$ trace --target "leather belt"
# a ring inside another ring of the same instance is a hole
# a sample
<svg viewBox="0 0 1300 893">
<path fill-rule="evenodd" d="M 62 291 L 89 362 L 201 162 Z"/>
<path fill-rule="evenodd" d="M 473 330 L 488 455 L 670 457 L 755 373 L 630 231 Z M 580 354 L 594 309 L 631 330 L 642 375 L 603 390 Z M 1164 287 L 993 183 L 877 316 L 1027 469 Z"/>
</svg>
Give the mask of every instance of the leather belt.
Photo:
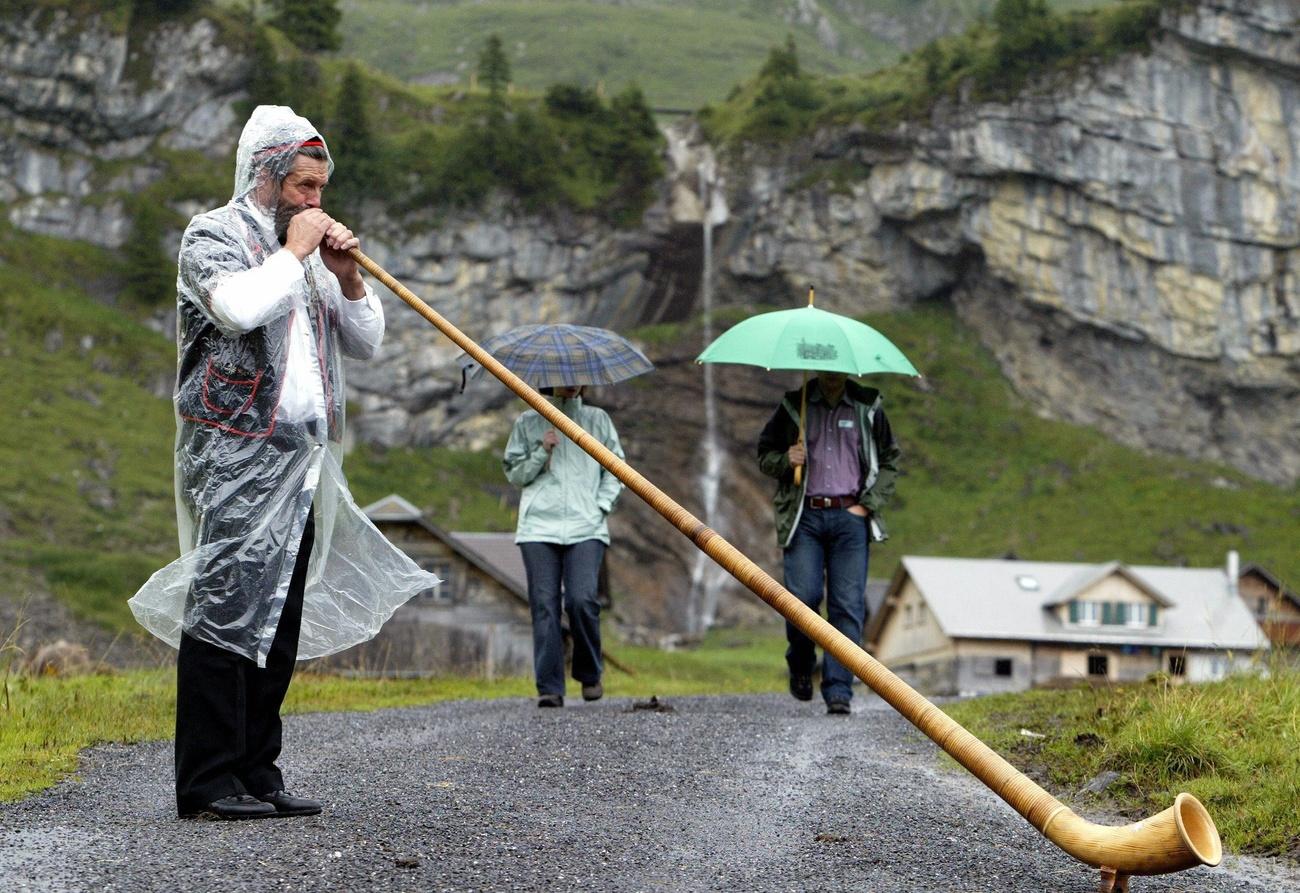
<svg viewBox="0 0 1300 893">
<path fill-rule="evenodd" d="M 810 496 L 805 499 L 807 507 L 812 509 L 845 508 L 857 504 L 858 500 L 856 495 L 846 495 L 844 496 Z"/>
</svg>

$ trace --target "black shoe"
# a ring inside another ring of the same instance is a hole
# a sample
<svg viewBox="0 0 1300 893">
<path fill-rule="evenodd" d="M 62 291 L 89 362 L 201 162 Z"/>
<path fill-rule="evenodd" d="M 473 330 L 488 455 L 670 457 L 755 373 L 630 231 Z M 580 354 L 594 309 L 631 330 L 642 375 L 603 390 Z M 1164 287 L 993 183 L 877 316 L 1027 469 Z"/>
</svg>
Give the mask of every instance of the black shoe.
<svg viewBox="0 0 1300 893">
<path fill-rule="evenodd" d="M 558 708 L 564 706 L 564 700 L 562 695 L 554 694 L 545 694 L 538 698 L 537 706 L 540 708 Z"/>
<path fill-rule="evenodd" d="M 582 697 L 584 701 L 595 701 L 603 698 L 603 687 L 601 681 L 597 680 L 596 682 L 582 685 Z"/>
<path fill-rule="evenodd" d="M 182 814 L 180 818 L 189 819 L 216 820 L 236 820 L 274 817 L 277 813 L 276 806 L 249 795 L 244 794 L 230 796 L 214 801 L 198 811 Z"/>
<path fill-rule="evenodd" d="M 851 715 L 851 706 L 849 701 L 841 700 L 832 700 L 827 702 L 827 715 Z"/>
<path fill-rule="evenodd" d="M 276 816 L 300 816 L 315 815 L 322 812 L 322 803 L 303 797 L 299 797 L 285 791 L 281 790 L 261 795 L 258 799 L 274 808 Z"/>
<path fill-rule="evenodd" d="M 792 696 L 798 700 L 803 701 L 810 701 L 813 696 L 813 686 L 811 674 L 803 674 L 791 673 L 789 679 L 789 689 Z"/>
</svg>

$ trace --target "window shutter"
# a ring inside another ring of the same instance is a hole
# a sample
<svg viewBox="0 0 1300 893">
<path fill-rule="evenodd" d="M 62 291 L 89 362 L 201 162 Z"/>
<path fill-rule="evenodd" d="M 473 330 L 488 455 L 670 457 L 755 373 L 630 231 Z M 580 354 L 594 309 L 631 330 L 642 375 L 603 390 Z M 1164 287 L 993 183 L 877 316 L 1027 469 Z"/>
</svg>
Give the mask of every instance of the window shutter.
<svg viewBox="0 0 1300 893">
<path fill-rule="evenodd" d="M 1115 623 L 1114 617 L 1116 605 L 1106 601 L 1102 605 L 1102 625 L 1111 625 Z"/>
<path fill-rule="evenodd" d="M 1079 605 L 1077 601 L 1071 601 L 1069 604 L 1069 619 L 1071 623 L 1078 623 L 1080 611 Z"/>
<path fill-rule="evenodd" d="M 1159 607 L 1157 604 L 1153 603 L 1149 606 L 1148 613 L 1148 626 L 1157 626 L 1157 614 Z"/>
</svg>

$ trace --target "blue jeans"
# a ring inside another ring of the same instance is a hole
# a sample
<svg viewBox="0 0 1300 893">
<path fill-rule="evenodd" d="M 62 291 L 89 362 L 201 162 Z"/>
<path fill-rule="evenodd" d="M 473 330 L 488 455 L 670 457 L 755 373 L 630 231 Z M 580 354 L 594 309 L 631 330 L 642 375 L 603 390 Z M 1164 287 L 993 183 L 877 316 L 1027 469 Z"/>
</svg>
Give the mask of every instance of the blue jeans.
<svg viewBox="0 0 1300 893">
<path fill-rule="evenodd" d="M 561 623 L 561 600 L 568 618 L 573 642 L 572 673 L 581 684 L 593 684 L 601 679 L 602 669 L 597 581 L 606 544 L 595 538 L 565 546 L 551 543 L 527 542 L 519 544 L 525 566 L 533 630 L 535 680 L 539 695 L 563 695 L 565 691 L 564 668 L 564 646 Z"/>
<path fill-rule="evenodd" d="M 855 643 L 860 645 L 866 610 L 865 594 L 869 554 L 868 520 L 843 509 L 817 509 L 805 508 L 790 544 L 783 552 L 785 587 L 813 611 L 819 611 L 825 590 L 828 623 Z M 811 675 L 817 666 L 814 642 L 787 621 L 787 663 L 792 674 Z M 826 702 L 851 700 L 853 674 L 827 652 L 823 661 L 821 691 Z"/>
</svg>

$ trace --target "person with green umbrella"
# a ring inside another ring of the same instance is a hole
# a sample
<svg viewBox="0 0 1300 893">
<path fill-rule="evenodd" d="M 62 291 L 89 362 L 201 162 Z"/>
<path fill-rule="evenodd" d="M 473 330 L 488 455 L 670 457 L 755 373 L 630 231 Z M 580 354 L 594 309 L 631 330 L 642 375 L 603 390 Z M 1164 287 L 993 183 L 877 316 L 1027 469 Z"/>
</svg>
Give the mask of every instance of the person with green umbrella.
<svg viewBox="0 0 1300 893">
<path fill-rule="evenodd" d="M 877 390 L 849 381 L 845 373 L 821 371 L 804 389 L 789 390 L 760 435 L 757 450 L 760 470 L 779 481 L 774 498 L 778 537 L 782 548 L 785 587 L 815 612 L 826 599 L 828 621 L 853 642 L 860 642 L 866 615 L 866 587 L 870 543 L 886 537 L 880 510 L 894 492 L 900 454 Z M 816 656 L 813 641 L 787 622 L 787 660 L 791 695 L 802 701 L 812 700 Z M 828 653 L 823 660 L 821 690 L 829 715 L 850 713 L 853 674 Z M 806 398 L 806 413 L 801 437 L 800 409 Z"/>
</svg>

